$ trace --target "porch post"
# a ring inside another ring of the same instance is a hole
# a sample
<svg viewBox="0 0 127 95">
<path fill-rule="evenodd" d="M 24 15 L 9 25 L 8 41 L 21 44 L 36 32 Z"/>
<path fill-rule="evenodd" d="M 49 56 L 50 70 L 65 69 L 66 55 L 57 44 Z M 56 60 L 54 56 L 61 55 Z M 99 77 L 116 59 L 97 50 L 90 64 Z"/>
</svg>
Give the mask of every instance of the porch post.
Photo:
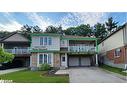
<svg viewBox="0 0 127 95">
<path fill-rule="evenodd" d="M 98 54 L 96 54 L 96 66 L 98 66 Z"/>
<path fill-rule="evenodd" d="M 96 58 L 96 66 L 98 66 L 98 43 L 96 39 L 96 56 L 95 54 Z"/>
</svg>

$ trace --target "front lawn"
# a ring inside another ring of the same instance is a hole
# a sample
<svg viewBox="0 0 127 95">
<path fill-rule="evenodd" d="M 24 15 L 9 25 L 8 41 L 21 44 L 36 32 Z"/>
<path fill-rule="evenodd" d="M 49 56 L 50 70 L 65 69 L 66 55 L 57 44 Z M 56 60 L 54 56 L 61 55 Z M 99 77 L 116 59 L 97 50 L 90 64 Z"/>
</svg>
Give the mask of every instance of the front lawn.
<svg viewBox="0 0 127 95">
<path fill-rule="evenodd" d="M 118 68 L 109 66 L 104 64 L 101 66 L 99 67 L 109 71 L 120 74 L 126 76 L 127 76 L 127 73 L 123 72 L 122 73 L 123 69 Z"/>
<path fill-rule="evenodd" d="M 0 76 L 0 80 L 13 80 L 13 82 L 20 83 L 68 83 L 69 81 L 69 76 L 67 75 L 57 76 L 53 75 L 53 76 L 44 75 L 45 72 L 43 71 L 36 71 L 22 70 L 24 71 L 20 71 L 7 74 L 1 75 Z"/>
</svg>

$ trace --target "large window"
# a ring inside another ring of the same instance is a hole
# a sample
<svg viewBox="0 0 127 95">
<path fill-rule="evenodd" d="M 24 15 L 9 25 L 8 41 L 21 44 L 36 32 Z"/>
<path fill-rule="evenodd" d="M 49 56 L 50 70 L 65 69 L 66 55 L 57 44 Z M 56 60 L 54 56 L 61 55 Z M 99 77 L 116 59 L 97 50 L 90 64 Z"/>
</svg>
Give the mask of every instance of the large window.
<svg viewBox="0 0 127 95">
<path fill-rule="evenodd" d="M 50 37 L 40 37 L 40 45 L 52 45 L 52 38 Z"/>
<path fill-rule="evenodd" d="M 44 53 L 45 54 L 40 54 L 39 57 L 39 64 L 41 64 L 46 63 L 51 64 L 51 54 L 49 52 L 48 54 Z"/>
</svg>

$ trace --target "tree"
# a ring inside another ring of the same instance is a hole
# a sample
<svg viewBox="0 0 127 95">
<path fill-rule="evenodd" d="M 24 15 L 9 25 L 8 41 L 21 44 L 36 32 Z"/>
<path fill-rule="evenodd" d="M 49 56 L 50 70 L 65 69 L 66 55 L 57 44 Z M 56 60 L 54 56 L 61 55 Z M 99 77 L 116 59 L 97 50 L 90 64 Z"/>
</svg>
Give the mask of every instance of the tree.
<svg viewBox="0 0 127 95">
<path fill-rule="evenodd" d="M 62 26 L 61 25 L 57 27 L 51 25 L 47 27 L 45 31 L 45 32 L 50 33 L 54 33 L 63 34 Z"/>
<path fill-rule="evenodd" d="M 6 52 L 1 48 L 0 49 L 0 63 L 9 62 L 10 62 L 14 59 L 14 55 L 10 53 Z"/>
<path fill-rule="evenodd" d="M 94 25 L 94 28 L 93 32 L 96 38 L 98 38 L 102 39 L 106 37 L 107 36 L 107 32 L 104 24 L 98 23 Z"/>
<path fill-rule="evenodd" d="M 114 32 L 113 31 L 113 29 L 117 28 L 117 26 L 118 22 L 113 21 L 113 18 L 111 17 L 107 19 L 109 20 L 106 22 L 105 22 L 107 29 L 109 32 L 110 33 Z"/>
<path fill-rule="evenodd" d="M 38 33 L 42 32 L 42 30 L 39 26 L 35 25 L 37 26 L 30 26 L 26 24 L 27 25 L 22 25 L 24 26 L 20 28 L 22 29 L 18 32 L 22 32 L 20 33 L 22 34 L 28 38 L 29 40 L 30 38 L 30 34 L 33 33 Z"/>
<path fill-rule="evenodd" d="M 84 36 L 90 36 L 92 33 L 92 29 L 89 24 L 83 25 L 85 24 L 82 24 L 76 27 L 72 27 L 68 28 L 65 30 L 65 34 L 69 35 L 73 35 Z"/>
</svg>

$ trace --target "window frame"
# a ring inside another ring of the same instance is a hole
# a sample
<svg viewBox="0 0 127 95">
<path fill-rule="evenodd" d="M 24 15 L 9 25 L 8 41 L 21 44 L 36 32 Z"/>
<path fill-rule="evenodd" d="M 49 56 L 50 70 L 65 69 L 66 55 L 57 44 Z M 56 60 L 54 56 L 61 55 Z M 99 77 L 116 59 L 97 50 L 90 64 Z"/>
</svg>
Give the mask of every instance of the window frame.
<svg viewBox="0 0 127 95">
<path fill-rule="evenodd" d="M 44 63 L 51 64 L 52 62 L 52 54 L 50 53 L 40 53 L 39 56 L 39 64 L 46 64 Z M 42 58 L 42 63 L 40 60 L 41 56 L 40 58 L 40 55 L 44 56 Z M 50 60 L 49 61 L 49 59 L 50 59 Z"/>
<path fill-rule="evenodd" d="M 118 49 L 115 49 L 114 54 L 115 57 L 120 57 L 121 53 L 121 49 L 120 48 L 116 48 Z M 118 52 L 118 50 L 119 50 L 119 51 Z"/>
</svg>

